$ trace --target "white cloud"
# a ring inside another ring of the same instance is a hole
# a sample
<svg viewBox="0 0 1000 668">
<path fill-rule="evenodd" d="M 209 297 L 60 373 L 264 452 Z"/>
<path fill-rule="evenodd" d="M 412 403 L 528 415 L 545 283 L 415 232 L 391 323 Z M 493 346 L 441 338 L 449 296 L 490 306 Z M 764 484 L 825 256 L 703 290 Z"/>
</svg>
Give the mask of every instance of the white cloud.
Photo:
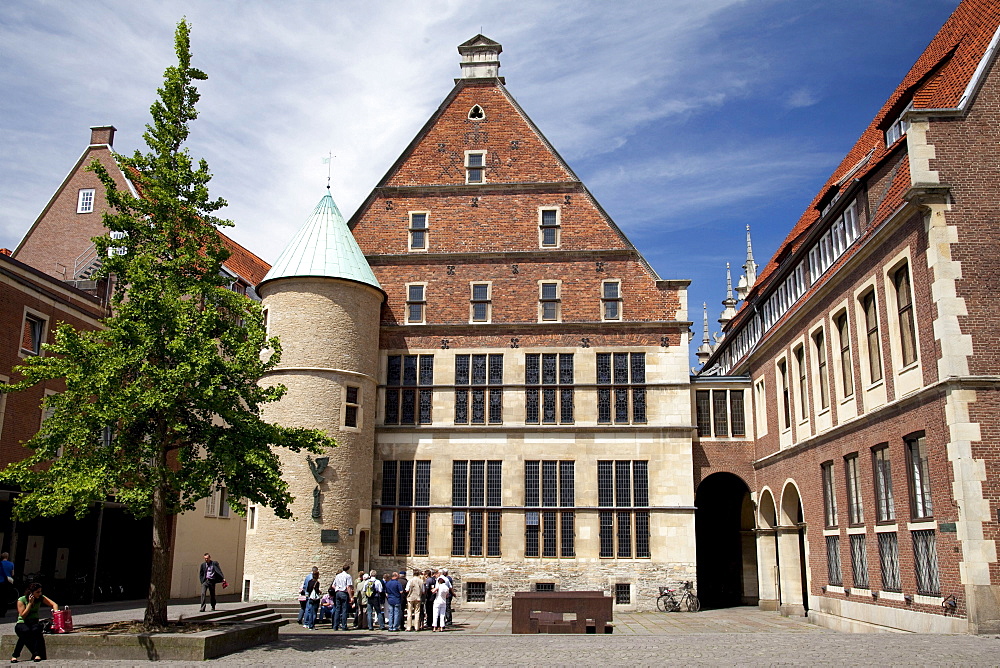
<svg viewBox="0 0 1000 668">
<path fill-rule="evenodd" d="M 612 167 L 590 175 L 588 185 L 594 191 L 612 193 L 616 201 L 617 222 L 628 232 L 645 233 L 695 228 L 705 221 L 732 215 L 735 209 L 749 207 L 783 198 L 821 179 L 840 159 L 840 155 L 770 142 L 717 147 L 710 149 L 701 148 L 689 152 L 671 151 L 652 159 L 637 161 L 621 160 Z"/>
<path fill-rule="evenodd" d="M 191 153 L 207 159 L 214 173 L 213 193 L 231 202 L 223 214 L 238 222 L 232 236 L 271 261 L 323 193 L 327 174 L 320 158 L 333 151 L 333 194 L 347 216 L 356 208 L 448 92 L 459 71 L 456 46 L 481 30 L 505 45 L 502 70 L 515 96 L 570 161 L 621 149 L 639 126 L 663 119 L 675 119 L 742 93 L 746 80 L 728 73 L 712 39 L 721 11 L 737 3 L 732 0 L 708 0 L 698 3 L 500 2 L 474 8 L 457 0 L 358 2 L 221 3 L 38 3 L 22 0 L 6 11 L 0 30 L 9 63 L 0 74 L 0 84 L 13 93 L 0 106 L 8 150 L 0 175 L 6 207 L 0 214 L 0 245 L 14 246 L 86 144 L 88 126 L 110 122 L 119 128 L 115 148 L 126 152 L 142 145 L 140 136 L 164 68 L 172 63 L 172 29 L 182 15 L 191 22 L 194 63 L 210 75 L 201 86 L 200 118 L 192 124 Z"/>
<path fill-rule="evenodd" d="M 812 106 L 819 102 L 819 96 L 813 91 L 807 88 L 800 88 L 790 92 L 785 99 L 785 105 L 787 108 L 794 109 Z"/>
</svg>

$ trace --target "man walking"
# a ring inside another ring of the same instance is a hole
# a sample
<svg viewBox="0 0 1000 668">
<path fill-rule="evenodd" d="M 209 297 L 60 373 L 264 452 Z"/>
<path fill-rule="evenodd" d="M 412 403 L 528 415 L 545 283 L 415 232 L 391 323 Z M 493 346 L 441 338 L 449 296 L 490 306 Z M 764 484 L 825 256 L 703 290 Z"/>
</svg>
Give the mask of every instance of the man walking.
<svg viewBox="0 0 1000 668">
<path fill-rule="evenodd" d="M 400 631 L 401 619 L 402 589 L 399 579 L 399 572 L 393 572 L 391 578 L 386 585 L 386 600 L 389 611 L 389 631 Z"/>
<path fill-rule="evenodd" d="M 349 606 L 354 597 L 353 579 L 349 573 L 350 564 L 344 564 L 343 569 L 335 578 L 333 584 L 335 605 L 332 628 L 336 630 L 340 628 L 345 631 L 348 630 L 347 622 Z"/>
<path fill-rule="evenodd" d="M 216 610 L 216 598 L 215 585 L 224 580 L 224 577 L 219 562 L 212 560 L 210 553 L 205 553 L 203 562 L 200 567 L 199 578 L 201 586 L 200 611 L 205 613 L 206 603 L 206 595 L 209 595 L 212 612 Z"/>
<path fill-rule="evenodd" d="M 412 632 L 417 630 L 420 622 L 423 588 L 423 580 L 419 571 L 415 571 L 408 580 L 405 588 L 406 602 L 406 616 L 404 620 L 403 628 Z"/>
</svg>

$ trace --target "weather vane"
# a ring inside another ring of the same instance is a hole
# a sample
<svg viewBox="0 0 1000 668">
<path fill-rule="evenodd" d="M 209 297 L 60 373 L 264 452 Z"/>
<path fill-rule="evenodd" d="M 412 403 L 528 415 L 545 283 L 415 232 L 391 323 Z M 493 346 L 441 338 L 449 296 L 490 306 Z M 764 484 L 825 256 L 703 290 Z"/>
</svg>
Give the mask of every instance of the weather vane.
<svg viewBox="0 0 1000 668">
<path fill-rule="evenodd" d="M 332 160 L 333 156 L 331 151 L 327 156 L 322 159 L 323 164 L 326 164 L 328 168 L 327 185 L 327 189 L 330 190 L 331 174 L 332 165 L 331 167 Z"/>
</svg>

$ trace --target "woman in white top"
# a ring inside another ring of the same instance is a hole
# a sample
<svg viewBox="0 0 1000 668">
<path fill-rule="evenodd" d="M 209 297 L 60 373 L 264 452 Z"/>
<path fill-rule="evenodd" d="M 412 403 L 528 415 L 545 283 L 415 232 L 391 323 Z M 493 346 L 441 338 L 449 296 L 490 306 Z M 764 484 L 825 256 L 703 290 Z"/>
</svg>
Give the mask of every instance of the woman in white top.
<svg viewBox="0 0 1000 668">
<path fill-rule="evenodd" d="M 438 577 L 437 584 L 431 589 L 435 596 L 433 607 L 433 631 L 444 631 L 447 602 L 450 588 L 446 579 L 442 577 Z"/>
</svg>

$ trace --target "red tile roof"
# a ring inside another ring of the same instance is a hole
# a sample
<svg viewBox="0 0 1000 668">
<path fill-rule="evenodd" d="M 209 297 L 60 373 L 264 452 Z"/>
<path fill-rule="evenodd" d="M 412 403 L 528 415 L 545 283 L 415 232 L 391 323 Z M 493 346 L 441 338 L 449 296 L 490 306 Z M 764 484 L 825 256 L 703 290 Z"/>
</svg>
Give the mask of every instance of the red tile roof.
<svg viewBox="0 0 1000 668">
<path fill-rule="evenodd" d="M 1000 4 L 994 0 L 963 0 L 937 34 L 824 185 L 770 260 L 759 273 L 751 295 L 759 294 L 767 285 L 769 277 L 778 269 L 781 260 L 795 250 L 812 227 L 820 218 L 819 203 L 827 198 L 831 192 L 846 189 L 854 179 L 862 179 L 881 166 L 895 146 L 885 147 L 884 131 L 903 111 L 908 100 L 912 99 L 914 107 L 918 109 L 956 108 L 1000 23 Z M 904 175 L 901 169 L 879 207 L 873 214 L 873 223 L 881 222 L 902 203 L 902 195 L 909 187 L 909 170 L 906 164 Z M 870 152 L 871 156 L 866 165 L 841 183 L 842 178 Z M 738 317 L 732 324 L 740 322 Z"/>
<path fill-rule="evenodd" d="M 229 270 L 233 271 L 246 280 L 255 287 L 261 282 L 272 266 L 220 231 L 219 234 L 224 246 L 229 250 L 231 254 L 224 264 Z"/>
<path fill-rule="evenodd" d="M 259 257 L 220 231 L 217 231 L 223 244 L 230 253 L 230 257 L 224 262 L 224 266 L 244 279 L 252 286 L 256 288 L 270 269 L 270 265 Z M 143 196 L 141 185 L 137 177 L 137 169 L 129 168 L 130 173 L 126 176 L 132 184 L 139 196 Z"/>
</svg>

